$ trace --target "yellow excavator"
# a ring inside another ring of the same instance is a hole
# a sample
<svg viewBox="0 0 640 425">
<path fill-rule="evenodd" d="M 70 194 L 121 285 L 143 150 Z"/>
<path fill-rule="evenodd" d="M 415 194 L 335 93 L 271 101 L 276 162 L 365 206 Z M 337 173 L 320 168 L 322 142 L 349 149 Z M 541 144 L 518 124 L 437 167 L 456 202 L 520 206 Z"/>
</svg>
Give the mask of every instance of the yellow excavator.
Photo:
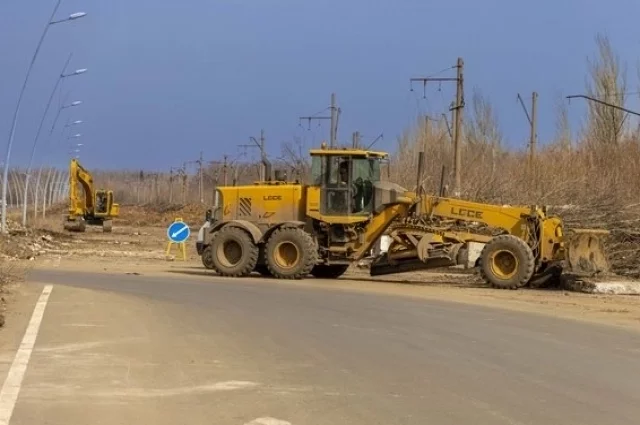
<svg viewBox="0 0 640 425">
<path fill-rule="evenodd" d="M 381 179 L 381 163 L 388 161 L 388 153 L 365 150 L 328 148 L 324 143 L 321 148 L 310 151 L 312 162 L 311 181 L 307 184 L 284 181 L 277 171 L 271 179 L 270 163 L 266 162 L 268 180 L 249 185 L 217 188 L 214 208 L 208 211 L 205 224 L 200 230 L 196 246 L 204 265 L 222 275 L 240 277 L 256 272 L 282 279 L 299 279 L 311 275 L 322 278 L 338 278 L 352 263 L 366 257 L 383 235 L 392 238 L 388 250 L 371 262 L 371 276 L 448 266 L 478 267 L 484 280 L 493 287 L 508 289 L 539 285 L 564 271 L 583 276 L 609 272 L 609 265 L 600 239 L 607 231 L 592 229 L 568 231 L 559 217 L 549 216 L 544 206 L 504 206 L 485 204 L 409 191 L 396 184 Z M 422 156 L 418 164 L 420 175 L 423 162 Z"/>
<path fill-rule="evenodd" d="M 119 204 L 115 203 L 112 190 L 96 189 L 94 187 L 93 176 L 75 158 L 71 160 L 69 168 L 69 209 L 64 222 L 64 229 L 75 232 L 84 232 L 87 225 L 93 225 L 102 226 L 103 232 L 107 233 L 112 231 L 112 220 L 119 215 Z M 82 193 L 78 187 L 82 186 Z"/>
</svg>

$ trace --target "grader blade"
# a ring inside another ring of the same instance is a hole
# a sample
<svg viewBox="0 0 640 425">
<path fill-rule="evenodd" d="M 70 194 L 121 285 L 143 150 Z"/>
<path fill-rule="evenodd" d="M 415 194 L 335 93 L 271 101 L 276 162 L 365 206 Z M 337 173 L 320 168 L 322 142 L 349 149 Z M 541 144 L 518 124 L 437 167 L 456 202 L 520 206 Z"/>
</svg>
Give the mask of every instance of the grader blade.
<svg viewBox="0 0 640 425">
<path fill-rule="evenodd" d="M 606 230 L 588 229 L 572 229 L 570 237 L 566 246 L 566 264 L 570 273 L 584 275 L 607 274 L 610 270 L 609 262 L 606 256 L 603 241 L 604 237 L 610 233 Z"/>
</svg>

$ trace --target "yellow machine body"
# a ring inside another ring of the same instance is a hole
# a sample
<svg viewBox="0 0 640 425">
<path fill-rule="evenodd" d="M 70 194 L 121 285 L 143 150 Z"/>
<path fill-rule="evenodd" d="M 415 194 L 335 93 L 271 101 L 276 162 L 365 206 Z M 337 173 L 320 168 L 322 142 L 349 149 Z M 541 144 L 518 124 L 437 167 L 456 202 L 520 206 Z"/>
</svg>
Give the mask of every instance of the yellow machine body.
<svg viewBox="0 0 640 425">
<path fill-rule="evenodd" d="M 546 208 L 537 206 L 500 206 L 410 192 L 396 184 L 381 179 L 381 165 L 389 156 L 384 152 L 350 149 L 329 149 L 325 147 L 310 151 L 312 161 L 311 180 L 307 184 L 278 181 L 257 182 L 252 185 L 218 187 L 215 210 L 198 249 L 206 266 L 228 276 L 241 276 L 254 271 L 282 278 L 300 278 L 309 273 L 319 277 L 338 277 L 352 263 L 368 255 L 384 234 L 392 238 L 388 251 L 373 261 L 370 274 L 376 275 L 463 264 L 472 267 L 479 266 L 486 281 L 496 287 L 509 288 L 522 287 L 564 261 L 563 267 L 600 272 L 609 270 L 606 258 L 597 242 L 601 231 L 584 230 L 570 243 L 560 218 L 547 215 Z M 482 253 L 474 260 L 471 250 L 482 247 Z"/>
<path fill-rule="evenodd" d="M 70 161 L 69 170 L 69 205 L 68 214 L 65 218 L 64 226 L 65 230 L 83 232 L 87 224 L 92 225 L 101 225 L 104 232 L 110 232 L 112 228 L 112 219 L 119 215 L 119 204 L 114 202 L 113 190 L 96 189 L 94 185 L 93 177 L 90 172 L 81 165 L 78 160 L 74 158 Z"/>
</svg>

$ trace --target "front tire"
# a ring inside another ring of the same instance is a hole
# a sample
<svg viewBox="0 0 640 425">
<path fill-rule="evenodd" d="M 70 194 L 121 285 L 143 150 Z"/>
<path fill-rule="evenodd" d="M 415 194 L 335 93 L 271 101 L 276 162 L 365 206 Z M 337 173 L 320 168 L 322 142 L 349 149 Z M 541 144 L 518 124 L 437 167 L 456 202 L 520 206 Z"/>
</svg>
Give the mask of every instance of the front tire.
<svg viewBox="0 0 640 425">
<path fill-rule="evenodd" d="M 315 266 L 317 261 L 317 247 L 312 237 L 302 229 L 298 228 L 281 228 L 273 232 L 266 245 L 265 250 L 266 260 L 268 268 L 274 277 L 282 279 L 301 279 L 307 276 Z"/>
<path fill-rule="evenodd" d="M 201 258 L 202 262 L 206 269 L 215 270 L 215 268 L 212 257 L 213 254 L 210 245 L 209 245 L 205 247 L 206 248 L 202 251 Z"/>
<path fill-rule="evenodd" d="M 486 244 L 480 256 L 480 273 L 483 279 L 490 285 L 495 288 L 502 289 L 517 289 L 525 286 L 529 282 L 533 275 L 535 267 L 535 259 L 531 248 L 521 239 L 512 235 L 501 235 L 493 238 L 490 242 Z"/>
<path fill-rule="evenodd" d="M 214 268 L 221 276 L 238 277 L 248 276 L 255 268 L 258 258 L 258 247 L 254 244 L 252 238 L 241 228 L 227 226 L 216 232 L 211 242 L 210 246 L 212 254 L 211 259 Z"/>
</svg>

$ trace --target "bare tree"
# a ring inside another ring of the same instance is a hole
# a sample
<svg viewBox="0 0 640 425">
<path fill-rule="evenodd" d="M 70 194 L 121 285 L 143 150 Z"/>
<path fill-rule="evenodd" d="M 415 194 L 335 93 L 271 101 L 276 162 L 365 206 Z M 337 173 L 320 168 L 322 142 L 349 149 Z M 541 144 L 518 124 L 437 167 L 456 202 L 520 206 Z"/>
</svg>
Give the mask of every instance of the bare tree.
<svg viewBox="0 0 640 425">
<path fill-rule="evenodd" d="M 558 96 L 558 100 L 556 102 L 556 122 L 555 127 L 556 131 L 555 138 L 560 145 L 562 149 L 566 151 L 571 149 L 572 139 L 571 129 L 569 121 L 568 107 L 562 96 Z"/>
<path fill-rule="evenodd" d="M 586 89 L 589 96 L 621 107 L 625 104 L 627 84 L 626 77 L 626 65 L 622 64 L 618 56 L 614 51 L 609 40 L 606 35 L 598 34 L 595 39 L 597 47 L 597 55 L 595 59 L 588 59 L 588 78 Z M 625 129 L 625 121 L 627 116 L 625 112 L 594 102 L 588 102 L 588 118 L 586 132 L 587 139 L 601 146 L 619 145 Z"/>
</svg>

